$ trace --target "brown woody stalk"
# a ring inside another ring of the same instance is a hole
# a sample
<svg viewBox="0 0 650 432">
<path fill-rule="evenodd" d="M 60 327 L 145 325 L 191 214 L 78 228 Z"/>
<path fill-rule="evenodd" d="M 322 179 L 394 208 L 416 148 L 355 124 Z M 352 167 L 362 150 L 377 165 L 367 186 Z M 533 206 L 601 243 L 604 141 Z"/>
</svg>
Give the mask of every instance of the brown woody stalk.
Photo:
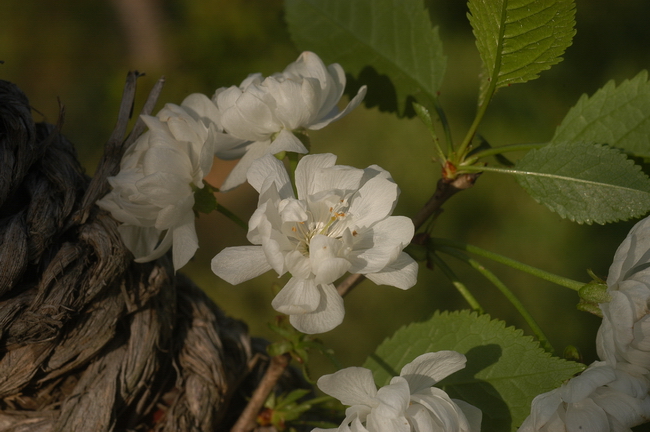
<svg viewBox="0 0 650 432">
<path fill-rule="evenodd" d="M 291 360 L 290 354 L 286 353 L 271 358 L 269 365 L 263 377 L 244 410 L 231 430 L 231 432 L 248 432 L 254 429 L 256 425 L 256 418 L 268 396 L 275 386 L 289 364 Z"/>
</svg>

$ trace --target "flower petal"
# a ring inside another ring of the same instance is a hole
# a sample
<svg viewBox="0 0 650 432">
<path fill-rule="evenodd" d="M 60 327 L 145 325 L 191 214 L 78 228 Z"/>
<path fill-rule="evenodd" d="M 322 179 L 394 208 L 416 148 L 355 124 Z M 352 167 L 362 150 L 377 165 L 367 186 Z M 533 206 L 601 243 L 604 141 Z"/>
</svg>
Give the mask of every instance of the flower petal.
<svg viewBox="0 0 650 432">
<path fill-rule="evenodd" d="M 317 384 L 318 388 L 326 394 L 339 400 L 342 404 L 351 406 L 356 405 L 362 405 L 371 406 L 375 404 L 374 399 L 377 393 L 377 391 L 371 370 L 361 367 L 349 367 L 338 371 L 333 374 L 324 375 L 318 379 Z"/>
<path fill-rule="evenodd" d="M 468 427 L 468 432 L 481 432 L 482 411 L 478 408 L 462 400 L 452 399 L 452 400 L 464 414 L 467 421 Z"/>
<path fill-rule="evenodd" d="M 173 261 L 174 269 L 177 270 L 183 267 L 194 255 L 199 246 L 198 247 L 198 242 L 193 215 L 189 215 L 185 223 L 175 226 L 172 231 L 173 239 Z"/>
<path fill-rule="evenodd" d="M 282 126 L 277 119 L 271 107 L 276 104 L 271 95 L 264 90 L 255 85 L 251 85 L 243 92 L 238 88 L 232 87 L 218 95 L 216 102 L 221 114 L 221 122 L 224 129 L 230 134 L 238 138 L 253 141 L 264 141 L 270 139 L 271 135 L 280 130 Z M 234 95 L 236 98 L 232 104 Z"/>
<path fill-rule="evenodd" d="M 467 422 L 459 408 L 449 397 L 444 391 L 435 387 L 431 387 L 426 390 L 411 396 L 411 402 L 413 405 L 418 404 L 426 408 L 430 413 L 436 423 L 440 425 L 438 429 L 446 431 L 467 430 Z"/>
<path fill-rule="evenodd" d="M 322 302 L 321 297 L 321 292 L 312 279 L 300 279 L 293 276 L 274 298 L 272 302 L 272 307 L 279 312 L 291 315 L 296 314 L 304 314 L 312 312 L 316 310 Z"/>
<path fill-rule="evenodd" d="M 286 151 L 287 152 L 293 152 L 303 154 L 308 153 L 308 149 L 304 145 L 294 134 L 294 133 L 286 129 L 282 129 L 276 137 L 272 140 L 268 150 L 268 154 L 275 154 Z"/>
<path fill-rule="evenodd" d="M 407 254 L 403 252 L 401 252 L 397 259 L 388 265 L 380 272 L 366 274 L 366 277 L 370 280 L 379 285 L 388 285 L 403 289 L 408 289 L 415 285 L 417 281 L 418 265 L 416 261 Z"/>
<path fill-rule="evenodd" d="M 223 250 L 212 259 L 211 264 L 212 271 L 218 276 L 230 283 L 234 285 L 249 280 L 262 274 L 271 269 L 265 257 L 262 247 L 258 246 L 240 246 L 238 247 L 229 247 Z"/>
<path fill-rule="evenodd" d="M 312 186 L 313 180 L 315 175 L 324 168 L 328 168 L 334 166 L 337 158 L 337 156 L 329 153 L 327 154 L 305 155 L 299 162 L 296 168 L 295 175 L 296 190 L 297 190 L 299 199 L 304 199 L 309 195 L 313 194 Z"/>
<path fill-rule="evenodd" d="M 392 412 L 394 416 L 403 415 L 408 407 L 410 398 L 410 393 L 409 384 L 407 380 L 400 376 L 391 378 L 390 384 L 380 388 L 376 397 L 381 403 L 383 405 L 382 410 L 388 410 Z"/>
<path fill-rule="evenodd" d="M 220 127 L 219 112 L 218 108 L 212 101 L 212 100 L 202 93 L 193 93 L 186 97 L 181 104 L 182 107 L 195 118 L 202 121 L 206 126 L 213 122 Z"/>
<path fill-rule="evenodd" d="M 161 231 L 153 227 L 143 227 L 126 224 L 123 224 L 118 227 L 118 231 L 125 245 L 133 254 L 136 259 L 150 255 L 160 240 Z"/>
<path fill-rule="evenodd" d="M 373 225 L 369 230 L 359 231 L 359 235 L 355 237 L 354 249 L 350 253 L 348 257 L 352 264 L 350 272 L 366 274 L 382 272 L 388 266 L 399 258 L 404 247 L 409 244 L 414 232 L 414 227 L 411 219 L 401 216 L 390 216 Z M 403 257 L 397 265 L 406 264 Z"/>
<path fill-rule="evenodd" d="M 621 279 L 626 279 L 635 271 L 636 267 L 650 262 L 650 216 L 638 222 L 632 229 L 616 251 L 607 279 L 607 284 L 610 288 L 616 286 Z"/>
<path fill-rule="evenodd" d="M 309 253 L 312 271 L 316 276 L 315 281 L 319 284 L 323 283 L 327 284 L 332 283 L 344 274 L 351 266 L 350 262 L 346 259 L 339 256 L 343 245 L 340 240 L 323 235 L 315 235 L 310 242 L 310 251 Z"/>
<path fill-rule="evenodd" d="M 313 175 L 313 180 L 308 191 L 309 195 L 316 196 L 321 192 L 336 190 L 346 191 L 346 192 L 359 190 L 364 174 L 364 170 L 346 166 L 338 165 L 316 171 Z"/>
<path fill-rule="evenodd" d="M 606 413 L 591 399 L 585 399 L 578 402 L 568 404 L 565 420 L 567 432 L 579 432 L 583 431 L 598 432 L 610 432 L 609 424 Z"/>
<path fill-rule="evenodd" d="M 156 146 L 149 149 L 143 159 L 143 172 L 145 176 L 163 173 L 172 175 L 179 178 L 187 179 L 188 185 L 192 180 L 193 167 L 187 152 L 175 147 Z"/>
<path fill-rule="evenodd" d="M 269 187 L 271 183 L 275 183 L 275 185 L 281 198 L 293 197 L 293 192 L 288 174 L 282 162 L 270 154 L 266 154 L 252 162 L 247 174 L 248 181 L 257 191 L 261 193 Z"/>
<path fill-rule="evenodd" d="M 342 298 L 338 293 L 333 285 L 330 284 L 326 285 L 322 284 L 317 286 L 320 292 L 320 303 L 314 312 L 303 314 L 290 316 L 290 322 L 299 331 L 309 334 L 324 333 L 338 326 L 343 320 L 345 312 Z"/>
<path fill-rule="evenodd" d="M 272 96 L 276 103 L 275 108 L 275 114 L 279 122 L 287 129 L 292 130 L 308 124 L 313 120 L 320 107 L 319 102 L 321 91 L 319 81 L 313 78 L 304 77 L 298 80 L 286 79 L 280 76 L 276 77 L 271 76 L 265 79 L 263 84 Z"/>
<path fill-rule="evenodd" d="M 408 382 L 411 395 L 420 391 L 431 387 L 441 380 L 455 372 L 464 368 L 466 364 L 466 358 L 464 355 L 454 351 L 439 351 L 421 355 L 403 367 L 400 373 Z"/>
<path fill-rule="evenodd" d="M 172 246 L 172 235 L 171 230 L 167 230 L 163 238 L 158 244 L 148 255 L 136 257 L 135 262 L 140 263 L 149 262 L 159 258 L 165 254 Z M 124 224 L 118 228 L 118 231 L 123 228 Z"/>
<path fill-rule="evenodd" d="M 308 128 L 312 130 L 317 130 L 321 129 L 331 123 L 347 115 L 361 103 L 365 97 L 367 92 L 367 88 L 364 84 L 359 90 L 357 94 L 348 104 L 343 111 L 339 112 L 338 108 L 334 107 L 328 114 L 321 118 L 318 122 L 311 124 Z"/>
<path fill-rule="evenodd" d="M 608 384 L 616 379 L 616 375 L 615 371 L 611 366 L 607 365 L 603 362 L 594 362 L 581 374 L 573 378 L 567 383 L 560 388 L 560 393 L 562 400 L 569 403 L 581 401 L 585 399 L 598 387 Z"/>
<path fill-rule="evenodd" d="M 534 398 L 531 404 L 531 413 L 524 423 L 521 427 L 526 430 L 535 431 L 539 430 L 551 421 L 557 414 L 558 409 L 563 403 L 560 393 L 560 388 L 541 394 Z M 525 429 L 523 425 L 527 425 Z"/>
<path fill-rule="evenodd" d="M 605 387 L 597 389 L 596 393 L 592 399 L 604 411 L 610 416 L 614 418 L 626 428 L 637 426 L 650 420 L 650 397 L 646 394 L 641 398 L 637 398 Z"/>
<path fill-rule="evenodd" d="M 355 215 L 354 223 L 357 231 L 371 226 L 377 222 L 386 218 L 392 211 L 399 195 L 399 188 L 394 182 L 383 177 L 377 176 L 367 181 L 350 200 L 351 204 L 348 212 Z"/>
</svg>

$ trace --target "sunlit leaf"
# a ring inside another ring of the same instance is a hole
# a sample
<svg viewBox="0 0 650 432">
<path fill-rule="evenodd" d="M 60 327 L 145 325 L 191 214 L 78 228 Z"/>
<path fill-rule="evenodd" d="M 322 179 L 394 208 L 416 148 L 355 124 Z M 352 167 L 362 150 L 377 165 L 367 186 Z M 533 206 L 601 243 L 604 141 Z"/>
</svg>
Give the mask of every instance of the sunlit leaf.
<svg viewBox="0 0 650 432">
<path fill-rule="evenodd" d="M 425 104 L 435 97 L 442 81 L 446 63 L 437 29 L 433 28 L 422 0 L 285 0 L 286 17 L 293 40 L 300 49 L 314 51 L 327 63 L 338 62 L 347 72 L 356 76 L 371 77 L 379 86 L 370 84 L 366 100 L 382 97 L 392 97 L 395 101 L 385 104 L 385 108 L 404 112 L 409 95 Z M 377 74 L 386 75 L 391 79 L 382 84 Z M 375 70 L 368 72 L 367 66 Z"/>
<path fill-rule="evenodd" d="M 476 39 L 476 44 L 482 60 L 484 69 L 481 85 L 481 101 L 486 97 L 491 83 L 497 89 L 515 83 L 521 83 L 537 78 L 539 73 L 562 60 L 561 56 L 571 44 L 575 31 L 575 6 L 573 0 L 470 0 L 468 4 L 470 10 L 469 17 Z"/>
<path fill-rule="evenodd" d="M 506 327 L 504 322 L 468 311 L 437 313 L 425 322 L 412 324 L 399 330 L 379 346 L 375 353 L 363 365 L 372 370 L 378 385 L 386 385 L 392 376 L 387 369 L 399 372 L 404 365 L 423 353 L 445 350 L 454 350 L 467 356 L 466 367 L 443 380 L 441 386 L 454 398 L 461 399 L 481 409 L 483 413 L 482 432 L 515 431 L 529 413 L 531 400 L 539 394 L 557 387 L 565 380 L 584 369 L 584 365 L 553 357 L 542 349 L 537 342 L 512 327 Z"/>
<path fill-rule="evenodd" d="M 607 144 L 621 149 L 635 156 L 650 158 L 650 84 L 647 72 L 643 71 L 631 80 L 626 80 L 617 87 L 613 81 L 609 82 L 592 96 L 583 95 L 568 113 L 556 131 L 552 141 L 557 142 L 587 141 Z"/>
<path fill-rule="evenodd" d="M 518 181 L 532 197 L 563 217 L 577 222 L 590 224 L 594 222 L 602 224 L 641 216 L 650 211 L 650 180 L 634 163 L 618 150 L 605 146 L 586 143 L 559 143 L 531 151 L 516 163 L 514 169 L 508 172 L 516 175 Z"/>
</svg>

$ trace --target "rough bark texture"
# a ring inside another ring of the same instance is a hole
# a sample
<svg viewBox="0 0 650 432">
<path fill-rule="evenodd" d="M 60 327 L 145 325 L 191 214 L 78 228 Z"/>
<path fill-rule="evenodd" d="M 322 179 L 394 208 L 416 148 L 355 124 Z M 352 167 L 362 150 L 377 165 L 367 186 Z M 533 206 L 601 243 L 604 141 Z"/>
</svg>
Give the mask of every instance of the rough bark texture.
<svg viewBox="0 0 650 432">
<path fill-rule="evenodd" d="M 34 124 L 27 99 L 15 85 L 0 81 L 0 431 L 202 431 L 227 430 L 235 421 L 261 372 L 252 368 L 255 351 L 244 324 L 226 317 L 209 298 L 188 279 L 174 272 L 167 257 L 148 264 L 135 264 L 117 233 L 117 222 L 93 204 L 107 189 L 105 177 L 114 174 L 124 147 L 134 138 L 123 139 L 137 73 L 130 75 L 116 131 L 107 144 L 106 154 L 92 182 L 83 172 L 72 146 L 52 124 Z"/>
</svg>

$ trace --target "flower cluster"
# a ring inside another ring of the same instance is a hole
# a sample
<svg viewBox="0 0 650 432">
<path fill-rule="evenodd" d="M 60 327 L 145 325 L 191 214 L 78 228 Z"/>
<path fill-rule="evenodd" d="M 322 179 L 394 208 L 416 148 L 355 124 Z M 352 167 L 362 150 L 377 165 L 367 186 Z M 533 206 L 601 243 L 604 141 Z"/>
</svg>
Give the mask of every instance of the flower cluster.
<svg viewBox="0 0 650 432">
<path fill-rule="evenodd" d="M 609 271 L 607 283 L 611 301 L 600 305 L 603 315 L 603 321 L 597 335 L 597 347 L 599 356 L 603 361 L 594 363 L 579 376 L 572 379 L 560 388 L 538 396 L 533 400 L 531 414 L 520 428 L 520 432 L 545 431 L 624 431 L 650 420 L 650 318 L 650 218 L 646 218 L 635 225 L 618 249 Z"/>
<path fill-rule="evenodd" d="M 180 105 L 168 104 L 155 116 L 142 116 L 149 129 L 125 152 L 119 174 L 108 179 L 113 191 L 98 201 L 98 205 L 109 212 L 122 223 L 119 230 L 123 240 L 138 262 L 147 262 L 160 257 L 173 246 L 173 261 L 175 270 L 184 266 L 197 250 L 198 243 L 194 225 L 194 190 L 203 188 L 203 177 L 210 171 L 214 156 L 227 160 L 242 158 L 222 186 L 221 190 L 227 190 L 245 182 L 246 172 L 254 160 L 264 155 L 287 151 L 306 153 L 306 149 L 293 133 L 305 129 L 319 129 L 345 115 L 360 103 L 365 94 L 365 86 L 343 111 L 339 112 L 337 105 L 345 86 L 345 75 L 338 63 L 326 67 L 317 55 L 306 51 L 282 73 L 263 79 L 260 74 L 251 75 L 238 87 L 218 89 L 212 100 L 201 94 L 192 94 Z"/>
<path fill-rule="evenodd" d="M 289 315 L 293 326 L 304 333 L 320 333 L 330 330 L 340 324 L 344 315 L 343 301 L 332 283 L 346 272 L 365 274 L 371 281 L 407 289 L 416 283 L 417 263 L 402 251 L 413 237 L 414 227 L 409 218 L 391 215 L 400 191 L 387 172 L 375 165 L 363 170 L 335 164 L 336 156 L 328 154 L 306 156 L 298 163 L 295 173 L 297 198 L 294 194 L 288 174 L 280 161 L 269 155 L 255 161 L 248 172 L 248 182 L 260 193 L 258 207 L 249 221 L 248 240 L 256 246 L 227 247 L 212 260 L 212 268 L 216 275 L 233 284 L 241 283 L 272 269 L 281 275 L 288 272 L 293 276 L 274 299 L 271 305 L 278 311 Z"/>
<path fill-rule="evenodd" d="M 346 416 L 339 429 L 314 429 L 314 432 L 336 431 L 343 432 L 408 432 L 412 431 L 425 432 L 443 431 L 448 432 L 479 432 L 482 414 L 479 409 L 463 401 L 451 399 L 444 391 L 433 386 L 447 376 L 465 367 L 466 359 L 464 355 L 453 351 L 440 351 L 421 355 L 403 367 L 399 376 L 392 378 L 389 384 L 377 390 L 371 371 L 361 367 L 350 367 L 329 375 L 322 376 L 316 384 L 325 393 L 336 398 L 349 407 L 346 411 Z"/>
</svg>

